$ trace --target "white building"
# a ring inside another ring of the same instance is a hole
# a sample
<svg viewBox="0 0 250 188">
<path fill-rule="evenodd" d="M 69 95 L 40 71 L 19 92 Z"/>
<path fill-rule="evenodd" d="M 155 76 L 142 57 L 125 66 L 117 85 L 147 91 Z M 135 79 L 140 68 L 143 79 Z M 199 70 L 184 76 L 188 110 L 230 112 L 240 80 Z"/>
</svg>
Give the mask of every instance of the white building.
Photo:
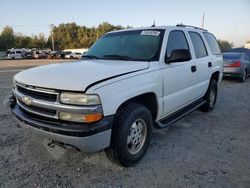
<svg viewBox="0 0 250 188">
<path fill-rule="evenodd" d="M 245 44 L 245 48 L 246 48 L 250 49 L 250 41 Z"/>
<path fill-rule="evenodd" d="M 80 49 L 65 49 L 62 51 L 68 51 L 75 52 L 76 54 L 76 52 L 84 54 L 82 53 L 85 53 L 88 49 L 87 48 L 84 48 Z"/>
</svg>

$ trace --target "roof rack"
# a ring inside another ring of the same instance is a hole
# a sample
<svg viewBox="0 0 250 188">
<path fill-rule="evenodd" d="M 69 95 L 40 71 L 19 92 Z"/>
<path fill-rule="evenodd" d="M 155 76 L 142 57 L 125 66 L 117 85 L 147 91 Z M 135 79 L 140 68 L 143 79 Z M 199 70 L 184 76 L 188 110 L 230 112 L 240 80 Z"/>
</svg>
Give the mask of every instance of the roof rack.
<svg viewBox="0 0 250 188">
<path fill-rule="evenodd" d="M 205 29 L 194 26 L 182 24 L 177 24 L 176 27 L 188 27 L 196 29 L 201 29 L 199 30 L 208 31 Z"/>
</svg>

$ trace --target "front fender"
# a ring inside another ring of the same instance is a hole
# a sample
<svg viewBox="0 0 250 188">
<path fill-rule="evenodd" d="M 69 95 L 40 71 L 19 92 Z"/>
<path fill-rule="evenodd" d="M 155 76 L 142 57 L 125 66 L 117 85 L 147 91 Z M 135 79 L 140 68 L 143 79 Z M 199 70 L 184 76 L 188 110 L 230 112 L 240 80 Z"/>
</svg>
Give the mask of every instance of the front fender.
<svg viewBox="0 0 250 188">
<path fill-rule="evenodd" d="M 104 114 L 104 116 L 112 115 L 116 113 L 117 109 L 126 101 L 130 99 L 145 93 L 154 93 L 156 96 L 159 109 L 158 110 L 158 116 L 163 113 L 162 112 L 163 107 L 162 96 L 163 85 L 162 80 L 162 72 L 158 70 L 144 73 L 142 73 L 138 75 L 132 76 L 107 84 L 93 90 L 95 91 L 92 91 L 100 96 Z"/>
</svg>

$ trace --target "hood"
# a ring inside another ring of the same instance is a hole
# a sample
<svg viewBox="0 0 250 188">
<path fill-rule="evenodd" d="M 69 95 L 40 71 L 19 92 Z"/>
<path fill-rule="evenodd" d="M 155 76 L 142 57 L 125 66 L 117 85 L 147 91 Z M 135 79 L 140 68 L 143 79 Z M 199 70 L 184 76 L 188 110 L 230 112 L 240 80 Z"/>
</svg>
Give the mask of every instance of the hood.
<svg viewBox="0 0 250 188">
<path fill-rule="evenodd" d="M 14 77 L 15 81 L 28 85 L 46 88 L 62 90 L 83 91 L 90 85 L 101 80 L 107 79 L 111 77 L 122 75 L 127 73 L 137 71 L 148 68 L 149 64 L 148 62 L 127 61 L 107 60 L 84 60 L 76 62 L 60 63 L 42 66 L 33 68 L 23 71 L 19 73 Z"/>
</svg>

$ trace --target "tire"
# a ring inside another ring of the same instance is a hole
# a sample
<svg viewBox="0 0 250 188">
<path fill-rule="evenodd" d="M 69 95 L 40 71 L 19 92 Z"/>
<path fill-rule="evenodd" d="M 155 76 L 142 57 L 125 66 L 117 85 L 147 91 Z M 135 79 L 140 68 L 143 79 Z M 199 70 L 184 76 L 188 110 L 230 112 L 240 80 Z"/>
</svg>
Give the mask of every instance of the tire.
<svg viewBox="0 0 250 188">
<path fill-rule="evenodd" d="M 243 83 L 246 79 L 247 74 L 247 70 L 244 70 L 242 77 L 240 78 L 240 82 Z"/>
<path fill-rule="evenodd" d="M 107 158 L 113 162 L 117 164 L 121 165 L 125 167 L 129 167 L 135 165 L 144 155 L 149 145 L 151 137 L 153 123 L 152 116 L 149 110 L 144 106 L 140 104 L 134 103 L 130 103 L 118 110 L 113 126 L 110 147 L 105 150 Z"/>
<path fill-rule="evenodd" d="M 214 109 L 216 103 L 218 90 L 218 85 L 216 80 L 215 79 L 211 79 L 208 89 L 204 97 L 203 97 L 206 102 L 200 107 L 200 110 L 204 112 L 208 112 Z"/>
</svg>

